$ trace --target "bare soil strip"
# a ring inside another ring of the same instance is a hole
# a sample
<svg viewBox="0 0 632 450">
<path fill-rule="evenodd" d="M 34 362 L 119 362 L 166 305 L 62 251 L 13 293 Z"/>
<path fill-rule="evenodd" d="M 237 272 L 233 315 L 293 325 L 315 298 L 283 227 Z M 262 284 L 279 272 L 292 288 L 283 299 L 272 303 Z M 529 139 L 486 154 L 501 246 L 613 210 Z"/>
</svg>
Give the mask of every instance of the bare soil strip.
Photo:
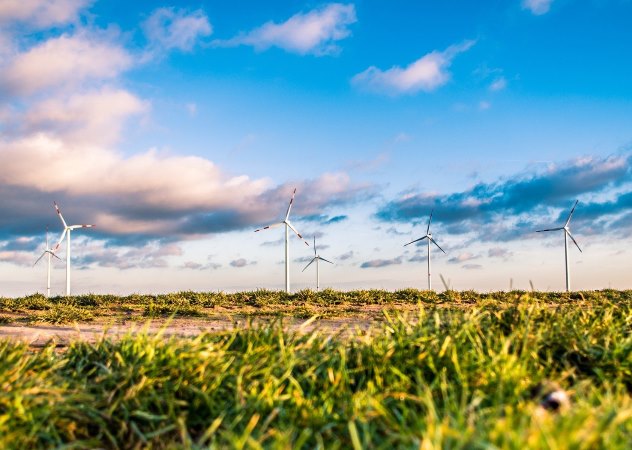
<svg viewBox="0 0 632 450">
<path fill-rule="evenodd" d="M 217 333 L 238 328 L 245 328 L 262 325 L 278 319 L 265 317 L 251 318 L 232 316 L 209 318 L 189 318 L 155 319 L 144 322 L 134 321 L 116 321 L 119 323 L 80 323 L 72 325 L 6 325 L 0 326 L 0 339 L 7 339 L 24 342 L 33 347 L 42 347 L 52 343 L 58 347 L 66 347 L 73 341 L 79 340 L 93 343 L 103 338 L 116 339 L 128 334 L 146 333 L 151 334 L 161 334 L 167 337 L 177 336 L 182 337 L 194 337 L 203 333 Z M 326 334 L 334 334 L 356 329 L 367 330 L 371 325 L 381 321 L 367 315 L 358 315 L 353 317 L 314 319 L 316 320 L 285 317 L 281 321 L 287 330 L 299 332 L 311 332 L 317 330 Z"/>
</svg>

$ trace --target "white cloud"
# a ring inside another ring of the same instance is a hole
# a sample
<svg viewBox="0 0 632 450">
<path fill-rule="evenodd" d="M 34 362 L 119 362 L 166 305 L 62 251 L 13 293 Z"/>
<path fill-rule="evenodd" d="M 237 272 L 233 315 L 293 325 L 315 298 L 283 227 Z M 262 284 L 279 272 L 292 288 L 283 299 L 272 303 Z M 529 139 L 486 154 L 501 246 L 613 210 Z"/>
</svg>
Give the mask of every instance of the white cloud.
<svg viewBox="0 0 632 450">
<path fill-rule="evenodd" d="M 545 14 L 550 10 L 550 6 L 553 0 L 523 0 L 522 5 L 523 9 L 527 9 L 531 11 L 534 15 L 541 15 Z"/>
<path fill-rule="evenodd" d="M 0 3 L 0 24 L 14 22 L 19 22 L 26 23 L 30 26 L 43 27 L 69 23 L 76 20 L 80 10 L 92 3 L 92 0 L 2 0 Z"/>
<path fill-rule="evenodd" d="M 351 4 L 333 3 L 321 8 L 313 10 L 307 13 L 299 13 L 282 23 L 268 22 L 244 35 L 241 35 L 227 41 L 216 41 L 216 45 L 223 46 L 250 45 L 259 50 L 264 50 L 274 46 L 281 48 L 289 52 L 297 53 L 302 55 L 307 54 L 325 55 L 335 53 L 340 50 L 335 41 L 341 40 L 351 35 L 348 26 L 356 22 L 355 6 Z"/>
<path fill-rule="evenodd" d="M 44 89 L 66 85 L 75 86 L 87 80 L 100 80 L 114 78 L 131 66 L 132 60 L 130 56 L 124 49 L 98 37 L 83 34 L 73 36 L 63 35 L 59 37 L 50 39 L 39 45 L 17 56 L 4 67 L 0 76 L 0 88 L 11 95 L 30 94 Z"/>
<path fill-rule="evenodd" d="M 474 45 L 475 41 L 468 40 L 460 44 L 451 46 L 443 52 L 434 51 L 420 58 L 404 68 L 396 66 L 384 71 L 373 66 L 353 77 L 352 84 L 369 90 L 391 94 L 411 94 L 421 91 L 430 92 L 446 84 L 450 78 L 448 70 L 455 56 L 466 51 Z"/>
<path fill-rule="evenodd" d="M 149 109 L 149 105 L 132 94 L 124 90 L 105 87 L 99 90 L 80 94 L 72 95 L 68 98 L 53 97 L 35 104 L 19 119 L 26 131 L 35 132 L 45 131 L 47 135 L 62 138 L 66 144 L 108 145 L 117 141 L 124 122 L 128 117 L 145 112 Z"/>
<path fill-rule="evenodd" d="M 495 92 L 504 90 L 507 86 L 507 82 L 505 78 L 503 77 L 499 77 L 492 82 L 489 87 L 489 90 Z"/>
<path fill-rule="evenodd" d="M 146 36 L 154 50 L 158 49 L 165 50 L 171 50 L 175 49 L 183 51 L 191 51 L 200 38 L 211 35 L 212 31 L 212 27 L 205 13 L 201 10 L 194 11 L 190 13 L 172 8 L 159 8 L 144 22 L 143 27 Z"/>
</svg>

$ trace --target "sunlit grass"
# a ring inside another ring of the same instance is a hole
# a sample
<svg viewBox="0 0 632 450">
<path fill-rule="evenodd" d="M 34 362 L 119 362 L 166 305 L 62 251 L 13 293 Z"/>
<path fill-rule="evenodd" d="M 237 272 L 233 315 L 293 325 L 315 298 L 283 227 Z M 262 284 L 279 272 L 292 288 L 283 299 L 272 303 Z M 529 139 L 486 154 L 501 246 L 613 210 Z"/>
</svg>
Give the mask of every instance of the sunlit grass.
<svg viewBox="0 0 632 450">
<path fill-rule="evenodd" d="M 462 308 L 477 306 L 504 308 L 515 303 L 546 305 L 552 308 L 579 307 L 597 307 L 602 305 L 626 303 L 632 301 L 632 291 L 603 290 L 566 293 L 520 291 L 483 293 L 472 291 L 448 291 L 440 293 L 413 289 L 394 291 L 373 290 L 337 291 L 327 289 L 319 292 L 304 290 L 291 294 L 279 291 L 260 290 L 234 293 L 214 292 L 182 292 L 158 295 L 145 295 L 135 294 L 127 296 L 99 295 L 92 294 L 77 296 L 47 298 L 40 294 L 19 298 L 0 298 L 0 313 L 5 323 L 15 320 L 57 324 L 119 318 L 134 319 L 181 317 L 195 317 L 200 318 L 224 315 L 268 316 L 273 317 L 284 316 L 307 318 L 316 315 L 323 317 L 338 317 L 351 316 L 359 312 L 375 311 L 379 314 L 381 308 L 413 310 L 417 305 Z"/>
<path fill-rule="evenodd" d="M 628 448 L 632 438 L 632 305 L 629 294 L 612 291 L 553 298 L 522 293 L 494 294 L 451 293 L 454 307 L 447 307 L 445 296 L 427 299 L 413 290 L 416 311 L 405 315 L 386 314 L 382 322 L 369 330 L 330 335 L 326 333 L 289 332 L 281 321 L 187 339 L 144 334 L 94 343 L 76 342 L 63 352 L 50 347 L 35 351 L 21 344 L 0 341 L 0 448 L 49 448 L 70 444 L 77 448 L 411 448 Z M 546 379 L 557 383 L 571 395 L 571 408 L 558 414 L 541 410 L 533 388 Z M 339 300 L 341 304 L 394 303 L 410 294 L 361 291 Z M 335 300 L 334 293 L 304 293 L 308 305 Z M 268 293 L 253 301 L 262 302 L 292 299 Z M 200 306 L 210 298 L 203 295 L 191 298 L 190 304 Z"/>
</svg>

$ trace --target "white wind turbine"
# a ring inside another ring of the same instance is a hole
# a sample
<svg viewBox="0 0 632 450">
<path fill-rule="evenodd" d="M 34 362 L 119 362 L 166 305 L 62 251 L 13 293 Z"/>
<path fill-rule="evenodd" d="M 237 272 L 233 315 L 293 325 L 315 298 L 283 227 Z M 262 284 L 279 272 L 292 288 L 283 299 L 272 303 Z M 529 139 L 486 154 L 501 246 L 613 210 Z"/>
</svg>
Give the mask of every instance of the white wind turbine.
<svg viewBox="0 0 632 450">
<path fill-rule="evenodd" d="M 302 236 L 291 223 L 289 220 L 289 216 L 296 192 L 296 188 L 295 188 L 292 195 L 284 220 L 280 222 L 272 224 L 256 230 L 254 231 L 257 232 L 278 227 L 285 224 L 285 278 L 286 292 L 290 294 L 290 279 L 289 256 L 289 228 L 308 246 L 310 245 L 304 240 Z"/>
<path fill-rule="evenodd" d="M 53 253 L 58 249 L 65 237 L 67 238 L 66 241 L 66 295 L 69 296 L 70 294 L 70 271 L 71 267 L 70 260 L 71 262 L 70 254 L 71 232 L 73 230 L 83 228 L 91 228 L 97 225 L 86 225 L 82 224 L 78 225 L 72 225 L 68 226 L 62 215 L 58 206 L 54 201 L 54 206 L 59 217 L 64 227 L 64 230 L 61 235 L 59 240 L 56 245 L 53 249 Z"/>
<path fill-rule="evenodd" d="M 571 218 L 578 203 L 577 199 L 563 227 L 561 227 L 550 229 L 538 230 L 535 232 L 542 232 L 557 231 L 564 230 L 564 238 L 565 260 L 566 282 L 566 292 L 570 292 L 570 279 L 568 263 L 568 237 L 570 237 L 573 242 L 581 253 L 582 251 L 578 244 L 572 235 L 570 231 L 569 225 Z"/>
<path fill-rule="evenodd" d="M 48 231 L 48 226 L 46 229 L 46 233 L 45 248 L 43 252 L 39 258 L 35 262 L 33 266 L 35 266 L 45 255 L 49 256 L 47 261 L 48 265 L 47 270 L 47 298 L 51 297 L 50 296 L 51 274 L 51 257 L 55 257 L 61 261 L 61 257 L 60 259 L 49 246 Z"/>
<path fill-rule="evenodd" d="M 444 254 L 446 253 L 436 242 L 433 238 L 430 230 L 430 226 L 434 210 L 432 210 L 429 218 L 426 235 L 418 239 L 412 241 L 404 245 L 405 246 L 427 239 L 427 263 L 428 269 L 427 273 L 428 277 L 428 290 L 431 290 L 431 270 L 430 247 L 430 242 L 434 243 Z"/>
<path fill-rule="evenodd" d="M 321 260 L 328 263 L 333 264 L 335 264 L 334 263 L 324 258 L 317 254 L 316 243 L 316 238 L 314 235 L 314 247 L 313 245 L 314 253 L 314 258 L 307 264 L 303 270 L 303 273 L 315 260 L 316 262 L 316 289 L 318 292 L 319 288 L 319 261 Z"/>
</svg>

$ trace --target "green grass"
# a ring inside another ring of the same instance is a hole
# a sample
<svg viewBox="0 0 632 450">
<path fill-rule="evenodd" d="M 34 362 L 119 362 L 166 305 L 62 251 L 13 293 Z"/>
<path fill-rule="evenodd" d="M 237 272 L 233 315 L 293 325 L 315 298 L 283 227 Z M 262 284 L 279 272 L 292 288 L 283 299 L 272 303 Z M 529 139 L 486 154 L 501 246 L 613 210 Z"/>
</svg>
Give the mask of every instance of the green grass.
<svg viewBox="0 0 632 450">
<path fill-rule="evenodd" d="M 288 332 L 280 320 L 270 325 L 254 325 L 216 334 L 203 334 L 193 339 L 146 335 L 129 336 L 116 341 L 105 340 L 92 344 L 78 341 L 62 352 L 50 347 L 35 351 L 20 343 L 0 342 L 0 448 L 255 448 L 496 448 L 625 449 L 632 440 L 632 305 L 629 292 L 610 291 L 553 296 L 535 293 L 488 294 L 452 293 L 450 298 L 413 291 L 394 293 L 363 291 L 352 293 L 302 293 L 312 306 L 337 300 L 338 305 L 376 303 L 388 306 L 405 300 L 419 304 L 416 312 L 405 315 L 385 315 L 382 322 L 366 332 L 344 333 L 334 336 L 318 333 Z M 571 394 L 571 409 L 559 414 L 542 413 L 532 395 L 533 388 L 546 379 L 558 383 Z M 266 292 L 260 295 L 236 294 L 233 298 L 253 302 L 300 300 L 299 295 L 286 298 Z M 203 302 L 220 300 L 212 294 L 178 295 L 203 309 Z"/>
<path fill-rule="evenodd" d="M 632 301 L 632 291 L 604 290 L 566 293 L 552 292 L 547 293 L 522 291 L 482 293 L 471 291 L 449 291 L 440 293 L 411 289 L 395 291 L 371 290 L 360 290 L 344 292 L 329 289 L 318 292 L 305 290 L 292 294 L 277 291 L 261 290 L 229 294 L 221 292 L 182 292 L 158 295 L 144 295 L 136 294 L 127 296 L 97 295 L 92 294 L 79 296 L 47 298 L 40 294 L 19 298 L 0 298 L 0 314 L 9 321 L 38 322 L 58 324 L 122 318 L 128 319 L 167 318 L 172 316 L 200 318 L 231 315 L 276 317 L 283 316 L 306 318 L 316 315 L 323 317 L 342 317 L 360 314 L 376 316 L 369 311 L 376 311 L 378 316 L 381 308 L 402 309 L 414 309 L 417 305 L 467 308 L 473 306 L 535 303 L 555 307 L 571 304 L 579 307 Z"/>
</svg>

